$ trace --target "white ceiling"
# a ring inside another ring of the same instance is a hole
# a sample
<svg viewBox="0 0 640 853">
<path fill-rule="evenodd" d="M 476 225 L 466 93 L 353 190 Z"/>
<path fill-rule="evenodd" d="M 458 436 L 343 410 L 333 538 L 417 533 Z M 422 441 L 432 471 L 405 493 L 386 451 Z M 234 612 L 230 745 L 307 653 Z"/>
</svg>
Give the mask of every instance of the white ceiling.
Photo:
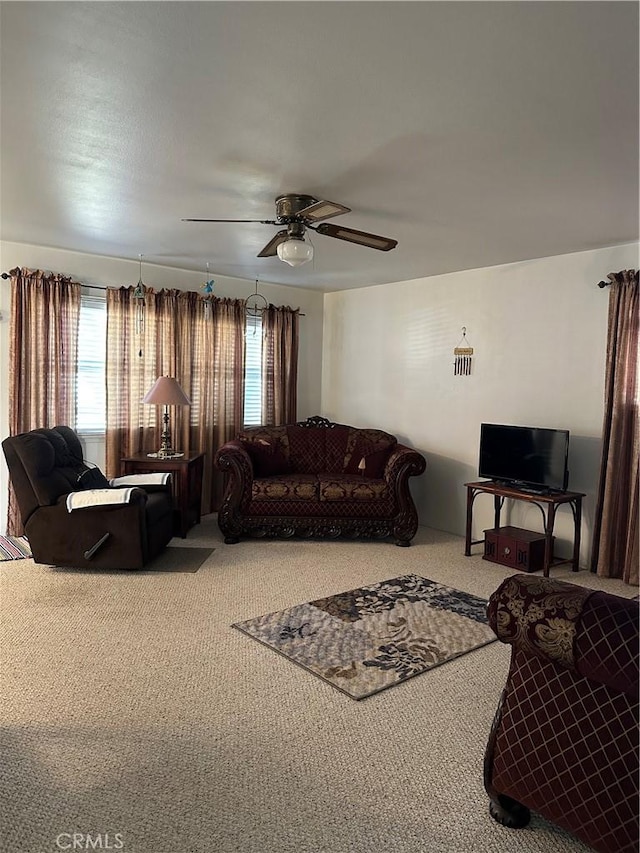
<svg viewBox="0 0 640 853">
<path fill-rule="evenodd" d="M 1 9 L 1 239 L 134 259 L 203 271 L 207 260 L 215 274 L 329 290 L 391 282 L 634 241 L 638 239 L 638 3 L 628 2 L 3 2 Z M 275 258 L 255 258 L 277 229 L 263 224 L 183 224 L 181 217 L 273 219 L 275 197 L 281 192 L 305 193 L 346 204 L 353 211 L 332 222 L 398 239 L 398 248 L 385 253 L 314 234 L 314 262 L 294 270 Z"/>
</svg>

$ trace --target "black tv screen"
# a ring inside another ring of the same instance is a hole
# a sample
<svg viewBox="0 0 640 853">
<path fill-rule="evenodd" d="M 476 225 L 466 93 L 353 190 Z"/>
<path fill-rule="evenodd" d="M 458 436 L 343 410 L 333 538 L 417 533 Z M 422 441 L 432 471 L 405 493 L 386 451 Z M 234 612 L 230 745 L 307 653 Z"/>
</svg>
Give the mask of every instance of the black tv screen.
<svg viewBox="0 0 640 853">
<path fill-rule="evenodd" d="M 483 423 L 481 427 L 479 464 L 479 476 L 516 487 L 531 487 L 541 490 L 566 491 L 568 484 L 568 460 L 569 430 L 564 430 Z"/>
</svg>

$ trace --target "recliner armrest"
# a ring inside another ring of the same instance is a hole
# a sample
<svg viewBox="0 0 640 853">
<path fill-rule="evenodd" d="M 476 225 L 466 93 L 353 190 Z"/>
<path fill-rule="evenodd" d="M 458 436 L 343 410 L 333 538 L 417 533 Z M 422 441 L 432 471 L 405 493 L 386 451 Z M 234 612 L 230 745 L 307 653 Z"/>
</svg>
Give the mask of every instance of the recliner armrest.
<svg viewBox="0 0 640 853">
<path fill-rule="evenodd" d="M 152 473 L 130 474 L 110 479 L 109 483 L 112 488 L 135 487 L 143 489 L 146 493 L 153 493 L 159 491 L 166 491 L 171 488 L 172 475 L 170 472 Z"/>
<path fill-rule="evenodd" d="M 77 514 L 88 511 L 92 512 L 97 510 L 102 512 L 120 508 L 127 505 L 144 504 L 148 501 L 148 495 L 144 490 L 134 487 L 127 487 L 126 494 L 124 489 L 106 489 L 80 490 L 68 493 L 59 497 L 56 504 L 63 505 L 68 512 Z M 72 497 L 77 502 L 77 506 L 70 506 Z"/>
</svg>

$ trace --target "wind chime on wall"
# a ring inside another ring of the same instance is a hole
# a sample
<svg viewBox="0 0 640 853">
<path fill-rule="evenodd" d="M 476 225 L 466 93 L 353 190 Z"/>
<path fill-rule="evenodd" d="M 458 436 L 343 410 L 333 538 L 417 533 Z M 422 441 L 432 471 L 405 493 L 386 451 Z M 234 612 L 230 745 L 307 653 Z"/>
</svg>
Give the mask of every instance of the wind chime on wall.
<svg viewBox="0 0 640 853">
<path fill-rule="evenodd" d="M 472 358 L 475 350 L 470 346 L 466 337 L 466 327 L 462 326 L 463 335 L 461 340 L 458 345 L 454 349 L 454 375 L 465 376 L 471 375 L 472 363 Z"/>
</svg>

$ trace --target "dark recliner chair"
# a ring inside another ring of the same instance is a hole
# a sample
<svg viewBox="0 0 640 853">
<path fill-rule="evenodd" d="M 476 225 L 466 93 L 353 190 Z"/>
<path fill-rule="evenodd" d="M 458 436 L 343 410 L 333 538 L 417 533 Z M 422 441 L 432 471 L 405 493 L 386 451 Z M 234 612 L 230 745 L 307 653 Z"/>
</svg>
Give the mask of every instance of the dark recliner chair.
<svg viewBox="0 0 640 853">
<path fill-rule="evenodd" d="M 68 512 L 67 499 L 69 493 L 92 487 L 109 488 L 108 482 L 97 468 L 89 468 L 83 461 L 82 446 L 76 433 L 70 427 L 58 426 L 51 429 L 39 429 L 6 438 L 2 444 L 26 535 L 35 561 L 39 563 L 67 567 L 113 569 L 139 569 L 161 552 L 171 538 L 173 526 L 173 507 L 170 484 L 138 487 L 132 489 L 129 503 L 92 506 Z"/>
</svg>

